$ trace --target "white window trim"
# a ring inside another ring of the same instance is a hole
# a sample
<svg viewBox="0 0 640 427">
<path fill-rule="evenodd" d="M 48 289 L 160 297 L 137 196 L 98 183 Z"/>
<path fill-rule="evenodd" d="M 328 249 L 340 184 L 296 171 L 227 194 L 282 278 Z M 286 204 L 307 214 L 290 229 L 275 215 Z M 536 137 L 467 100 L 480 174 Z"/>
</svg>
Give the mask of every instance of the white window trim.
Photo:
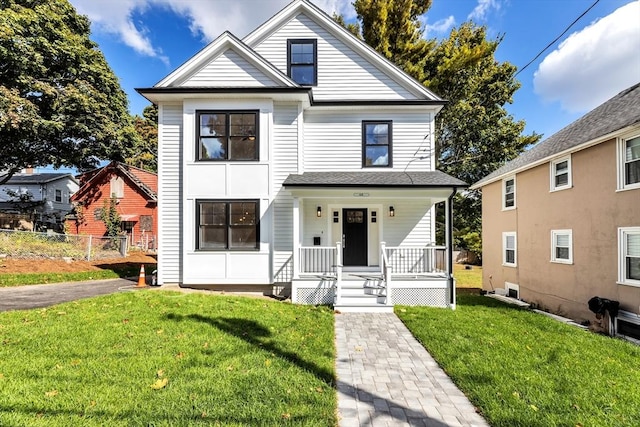
<svg viewBox="0 0 640 427">
<path fill-rule="evenodd" d="M 501 202 L 502 210 L 504 211 L 516 209 L 517 203 L 517 189 L 516 176 L 512 175 L 503 179 L 501 184 L 502 186 L 502 197 Z M 506 204 L 506 182 L 513 179 L 513 188 L 514 202 L 513 206 L 507 207 Z"/>
<path fill-rule="evenodd" d="M 640 234 L 640 226 L 638 227 L 618 227 L 618 279 L 617 284 L 638 287 L 640 287 L 640 280 L 628 279 L 626 277 L 626 269 L 626 236 L 630 234 Z"/>
<path fill-rule="evenodd" d="M 637 131 L 634 133 L 625 135 L 617 139 L 617 191 L 623 191 L 636 189 L 640 189 L 640 183 L 636 183 L 627 185 L 625 183 L 625 167 L 626 141 L 640 136 L 640 135 Z"/>
<path fill-rule="evenodd" d="M 518 260 L 517 251 L 517 232 L 502 232 L 502 265 L 509 267 L 517 267 L 517 258 Z M 515 237 L 514 238 L 514 263 L 508 263 L 506 259 L 507 241 L 507 237 L 511 236 Z"/>
<path fill-rule="evenodd" d="M 572 188 L 572 172 L 571 155 L 554 160 L 550 161 L 550 192 L 559 191 L 568 189 Z M 567 173 L 568 177 L 567 184 L 560 186 L 555 186 L 555 179 L 557 175 L 556 170 L 556 165 L 565 161 L 567 162 Z"/>
<path fill-rule="evenodd" d="M 564 230 L 551 230 L 551 262 L 565 264 L 573 264 L 573 248 L 572 229 L 566 229 Z M 568 259 L 556 258 L 556 235 L 569 235 L 569 255 Z"/>
</svg>

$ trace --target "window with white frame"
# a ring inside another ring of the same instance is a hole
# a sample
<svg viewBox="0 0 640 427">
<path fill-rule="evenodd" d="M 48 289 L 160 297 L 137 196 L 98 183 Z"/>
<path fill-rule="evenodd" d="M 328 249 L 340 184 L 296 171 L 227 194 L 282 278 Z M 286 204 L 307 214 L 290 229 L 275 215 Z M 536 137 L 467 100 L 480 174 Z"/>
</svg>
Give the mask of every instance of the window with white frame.
<svg viewBox="0 0 640 427">
<path fill-rule="evenodd" d="M 619 180 L 618 189 L 627 189 L 640 188 L 640 135 L 629 138 L 623 138 L 619 139 Z"/>
<path fill-rule="evenodd" d="M 515 232 L 503 232 L 503 265 L 513 267 L 517 266 L 517 236 Z"/>
<path fill-rule="evenodd" d="M 551 233 L 552 248 L 551 261 L 553 262 L 570 264 L 573 262 L 572 235 L 572 230 L 552 230 Z"/>
<path fill-rule="evenodd" d="M 618 277 L 618 283 L 627 285 L 640 286 L 640 227 L 622 227 L 618 229 L 618 242 L 619 246 L 618 255 L 619 260 Z"/>
<path fill-rule="evenodd" d="M 550 188 L 552 192 L 553 191 L 561 190 L 571 188 L 572 184 L 571 173 L 571 156 L 558 159 L 550 162 L 551 176 Z"/>
<path fill-rule="evenodd" d="M 516 189 L 516 185 L 515 176 L 503 179 L 502 183 L 503 197 L 503 209 L 511 209 L 515 208 Z"/>
<path fill-rule="evenodd" d="M 58 189 L 56 189 L 55 192 L 55 202 L 61 203 L 62 201 L 62 190 Z"/>
</svg>

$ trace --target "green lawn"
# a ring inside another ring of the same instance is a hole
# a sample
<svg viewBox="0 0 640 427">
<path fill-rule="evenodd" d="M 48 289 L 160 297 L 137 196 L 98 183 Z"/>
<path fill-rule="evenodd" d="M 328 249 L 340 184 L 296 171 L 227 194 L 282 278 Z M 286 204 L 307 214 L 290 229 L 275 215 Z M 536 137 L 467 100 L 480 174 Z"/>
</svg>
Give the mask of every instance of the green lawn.
<svg viewBox="0 0 640 427">
<path fill-rule="evenodd" d="M 458 264 L 454 264 L 454 277 L 456 281 L 456 288 L 482 288 L 482 267 L 478 266 L 469 266 L 472 268 L 467 270 L 464 265 Z"/>
<path fill-rule="evenodd" d="M 0 274 L 0 287 L 8 287 L 41 284 L 82 281 L 135 277 L 139 276 L 140 264 L 132 265 L 128 263 L 120 264 L 104 265 L 101 270 L 97 270 L 78 272 L 48 273 L 6 273 Z M 151 272 L 156 268 L 156 264 L 146 264 L 145 268 L 147 272 Z"/>
<path fill-rule="evenodd" d="M 640 347 L 627 342 L 598 335 L 560 323 L 542 315 L 503 304 L 490 298 L 473 295 L 459 295 L 457 310 L 417 307 L 396 307 L 396 313 L 482 413 L 493 427 L 580 426 L 640 426 Z"/>
<path fill-rule="evenodd" d="M 333 312 L 325 307 L 300 306 L 260 299 L 142 290 L 67 303 L 46 309 L 0 313 L 0 426 L 187 426 L 191 425 L 264 426 L 294 425 L 305 426 L 331 426 L 336 424 L 336 396 L 334 386 Z"/>
</svg>

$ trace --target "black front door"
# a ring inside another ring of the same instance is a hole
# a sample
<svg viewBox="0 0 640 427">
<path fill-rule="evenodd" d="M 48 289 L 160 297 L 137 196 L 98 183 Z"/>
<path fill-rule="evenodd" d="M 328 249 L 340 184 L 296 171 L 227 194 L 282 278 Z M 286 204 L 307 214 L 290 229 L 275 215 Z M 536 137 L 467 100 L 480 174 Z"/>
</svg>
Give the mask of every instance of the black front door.
<svg viewBox="0 0 640 427">
<path fill-rule="evenodd" d="M 348 266 L 367 266 L 368 241 L 367 236 L 367 209 L 343 209 L 343 265 Z"/>
</svg>

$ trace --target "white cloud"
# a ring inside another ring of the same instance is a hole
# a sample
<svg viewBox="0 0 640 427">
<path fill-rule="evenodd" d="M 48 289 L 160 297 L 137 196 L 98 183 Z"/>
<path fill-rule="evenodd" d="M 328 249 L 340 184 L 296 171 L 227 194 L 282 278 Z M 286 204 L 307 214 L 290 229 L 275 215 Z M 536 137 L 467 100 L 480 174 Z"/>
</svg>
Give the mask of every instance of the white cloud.
<svg viewBox="0 0 640 427">
<path fill-rule="evenodd" d="M 499 0 L 477 0 L 478 3 L 471 13 L 468 15 L 467 19 L 478 21 L 482 21 L 486 20 L 487 16 L 491 9 L 500 10 L 501 4 Z"/>
<path fill-rule="evenodd" d="M 455 26 L 456 22 L 454 16 L 450 16 L 437 21 L 433 24 L 429 24 L 425 18 L 424 24 L 425 34 L 424 32 L 425 37 L 430 37 L 434 33 L 440 35 L 446 34 Z"/>
<path fill-rule="evenodd" d="M 144 18 L 144 11 L 152 7 L 165 7 L 190 21 L 190 28 L 194 36 L 202 38 L 205 42 L 209 42 L 225 31 L 229 31 L 239 37 L 243 37 L 268 19 L 288 4 L 290 0 L 212 0 L 208 1 L 198 0 L 70 0 L 79 12 L 88 16 L 97 30 L 117 35 L 123 43 L 142 55 L 159 58 L 167 63 L 167 58 L 162 55 L 162 50 L 158 47 L 154 46 L 143 23 L 134 23 L 132 19 L 133 12 L 140 12 Z M 344 15 L 346 19 L 355 18 L 355 12 L 349 0 L 313 0 L 315 4 L 331 15 L 335 11 Z"/>
<path fill-rule="evenodd" d="M 594 108 L 624 89 L 640 81 L 640 27 L 638 19 L 640 15 L 640 0 L 621 7 L 609 15 L 595 21 L 581 31 L 573 33 L 542 61 L 534 75 L 534 91 L 548 102 L 559 101 L 563 109 L 571 112 L 585 112 Z"/>
</svg>

